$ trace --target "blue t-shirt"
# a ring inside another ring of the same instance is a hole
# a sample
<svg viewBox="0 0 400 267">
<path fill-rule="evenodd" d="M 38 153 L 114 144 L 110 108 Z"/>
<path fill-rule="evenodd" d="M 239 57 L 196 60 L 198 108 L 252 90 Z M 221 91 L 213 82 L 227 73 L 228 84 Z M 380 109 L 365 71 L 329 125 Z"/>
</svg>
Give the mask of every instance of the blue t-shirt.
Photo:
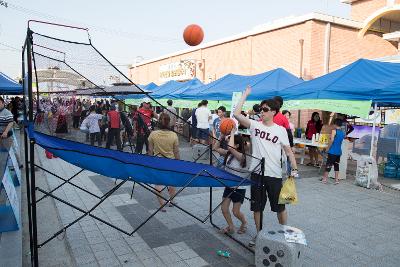
<svg viewBox="0 0 400 267">
<path fill-rule="evenodd" d="M 216 138 L 219 139 L 220 135 L 220 126 L 221 120 L 219 117 L 215 119 L 213 123 L 213 129 L 214 129 L 216 134 Z"/>
<path fill-rule="evenodd" d="M 336 129 L 336 134 L 333 141 L 331 146 L 328 152 L 329 154 L 336 155 L 340 156 L 342 153 L 341 147 L 343 139 L 344 139 L 345 135 L 344 131 L 340 129 Z"/>
</svg>

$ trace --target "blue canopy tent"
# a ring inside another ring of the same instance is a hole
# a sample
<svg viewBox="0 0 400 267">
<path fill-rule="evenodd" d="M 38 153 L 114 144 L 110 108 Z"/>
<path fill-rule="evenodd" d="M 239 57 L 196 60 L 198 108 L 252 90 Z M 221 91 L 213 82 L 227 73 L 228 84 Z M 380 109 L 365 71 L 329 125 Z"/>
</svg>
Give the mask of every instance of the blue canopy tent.
<svg viewBox="0 0 400 267">
<path fill-rule="evenodd" d="M 194 89 L 200 87 L 204 85 L 201 81 L 196 78 L 193 79 L 185 82 L 184 82 L 163 87 L 162 89 L 151 95 L 156 98 L 164 98 L 179 99 L 181 94 L 185 92 L 186 90 L 190 89 Z"/>
<path fill-rule="evenodd" d="M 167 93 L 175 90 L 180 87 L 182 83 L 172 80 L 158 86 L 157 90 L 153 91 L 154 92 L 150 95 L 154 98 L 159 98 Z"/>
<path fill-rule="evenodd" d="M 398 86 L 400 82 L 400 64 L 394 63 L 382 62 L 364 59 L 360 59 L 343 68 L 317 78 L 285 89 L 279 93 L 285 100 L 300 99 L 329 99 L 342 100 L 371 101 L 380 105 L 396 105 L 400 104 L 400 87 Z"/>
<path fill-rule="evenodd" d="M 141 88 L 148 91 L 155 91 L 156 89 L 157 87 L 158 89 L 158 85 L 152 82 L 149 83 L 149 84 L 142 86 L 138 86 Z"/>
<path fill-rule="evenodd" d="M 0 72 L 0 94 L 6 95 L 10 95 L 23 94 L 23 90 L 22 85 L 16 82 L 12 79 L 6 75 L 4 73 Z"/>
<path fill-rule="evenodd" d="M 368 103 L 369 109 L 372 101 L 374 105 L 374 112 L 376 115 L 377 107 L 386 105 L 395 106 L 400 106 L 400 64 L 363 59 L 359 59 L 351 64 L 333 72 L 320 77 L 286 89 L 281 91 L 280 94 L 284 99 L 306 99 L 323 100 L 327 99 L 338 100 L 349 100 Z M 375 120 L 373 120 L 373 124 L 371 140 L 371 148 L 373 147 L 375 136 Z M 332 107 L 327 107 L 327 110 L 334 111 Z M 372 148 L 369 155 L 372 157 Z M 350 113 L 351 107 L 347 106 Z M 308 108 L 316 108 L 309 105 Z M 367 186 L 369 188 L 369 180 Z"/>
<path fill-rule="evenodd" d="M 145 92 L 150 93 L 151 93 L 158 90 L 159 86 L 158 86 L 154 83 L 152 82 L 146 85 L 136 85 Z M 143 94 L 131 94 L 127 95 L 117 95 L 116 98 L 120 100 L 133 99 L 139 99 L 143 98 Z"/>
<path fill-rule="evenodd" d="M 244 90 L 248 85 L 252 86 L 252 94 L 250 95 L 248 100 L 259 100 L 269 98 L 280 94 L 280 91 L 285 88 L 302 83 L 304 81 L 281 68 L 278 68 L 273 70 L 256 75 L 248 76 L 229 74 L 209 84 L 196 88 L 185 91 L 180 97 L 184 99 L 197 99 L 220 100 L 232 100 L 232 93 Z"/>
</svg>

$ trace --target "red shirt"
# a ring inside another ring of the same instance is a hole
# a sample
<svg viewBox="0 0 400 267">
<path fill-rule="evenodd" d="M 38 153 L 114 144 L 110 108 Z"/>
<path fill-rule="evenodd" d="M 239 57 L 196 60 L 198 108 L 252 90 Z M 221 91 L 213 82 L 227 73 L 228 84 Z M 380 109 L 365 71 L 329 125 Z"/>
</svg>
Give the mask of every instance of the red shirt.
<svg viewBox="0 0 400 267">
<path fill-rule="evenodd" d="M 110 124 L 110 128 L 115 128 L 119 129 L 120 127 L 120 116 L 119 112 L 115 111 L 116 110 L 112 110 L 108 112 L 108 116 Z"/>
<path fill-rule="evenodd" d="M 317 124 L 315 121 L 311 120 L 309 120 L 307 124 L 306 133 L 306 138 L 310 140 L 312 139 L 313 134 L 320 133 L 322 128 L 322 122 L 321 124 Z"/>
<path fill-rule="evenodd" d="M 154 110 L 141 108 L 137 111 L 139 111 L 140 114 L 141 112 L 141 116 L 144 122 L 149 128 L 150 130 L 151 126 L 151 119 L 154 115 L 153 116 L 153 111 Z"/>
<path fill-rule="evenodd" d="M 283 127 L 286 129 L 290 129 L 290 127 L 288 119 L 280 112 L 279 112 L 274 116 L 273 121 L 274 123 Z"/>
</svg>

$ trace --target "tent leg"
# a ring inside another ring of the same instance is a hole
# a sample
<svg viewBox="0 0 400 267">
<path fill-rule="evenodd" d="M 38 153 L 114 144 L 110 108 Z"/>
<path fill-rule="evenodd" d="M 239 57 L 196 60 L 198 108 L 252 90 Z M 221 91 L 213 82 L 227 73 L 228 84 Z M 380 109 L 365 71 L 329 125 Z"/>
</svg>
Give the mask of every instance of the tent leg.
<svg viewBox="0 0 400 267">
<path fill-rule="evenodd" d="M 375 141 L 375 135 L 376 121 L 375 117 L 377 113 L 377 102 L 375 102 L 374 105 L 374 112 L 373 125 L 371 138 L 370 155 L 371 159 L 373 155 L 373 148 Z M 369 172 L 368 173 L 368 177 L 367 186 L 368 190 L 370 188 L 371 174 L 371 167 Z"/>
</svg>

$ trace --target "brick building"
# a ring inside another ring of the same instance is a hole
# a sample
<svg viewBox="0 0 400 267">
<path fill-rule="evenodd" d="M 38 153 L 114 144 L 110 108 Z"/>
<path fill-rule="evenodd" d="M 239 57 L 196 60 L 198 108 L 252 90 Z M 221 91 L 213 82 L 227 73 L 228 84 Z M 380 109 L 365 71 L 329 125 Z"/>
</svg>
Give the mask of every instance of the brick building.
<svg viewBox="0 0 400 267">
<path fill-rule="evenodd" d="M 259 26 L 251 31 L 223 39 L 203 44 L 196 47 L 180 51 L 142 62 L 130 68 L 130 79 L 139 84 L 146 84 L 152 82 L 159 84 L 171 79 L 180 80 L 196 77 L 206 83 L 213 81 L 229 73 L 245 75 L 253 75 L 279 67 L 307 80 L 312 79 L 335 70 L 360 58 L 374 59 L 397 55 L 398 51 L 400 23 L 400 0 L 341 0 L 344 4 L 351 4 L 351 18 L 347 19 L 318 13 L 313 13 L 302 16 L 281 19 L 268 24 Z M 191 73 L 182 76 L 182 71 L 171 71 L 171 68 L 179 67 L 191 65 Z"/>
</svg>

